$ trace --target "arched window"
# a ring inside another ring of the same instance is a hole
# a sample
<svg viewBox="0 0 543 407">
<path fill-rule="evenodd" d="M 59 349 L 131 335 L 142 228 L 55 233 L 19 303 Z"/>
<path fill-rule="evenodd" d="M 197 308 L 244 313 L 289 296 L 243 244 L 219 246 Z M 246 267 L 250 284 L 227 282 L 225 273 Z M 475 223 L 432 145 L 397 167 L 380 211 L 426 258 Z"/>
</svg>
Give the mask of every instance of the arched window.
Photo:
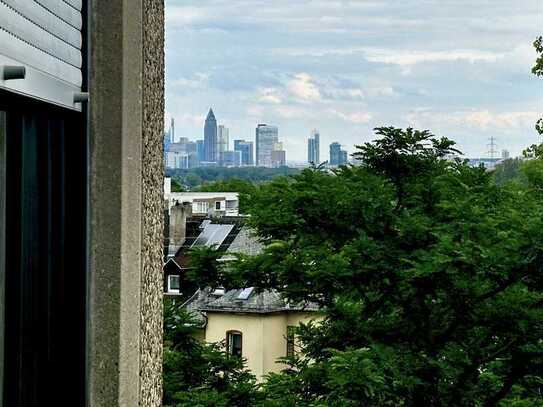
<svg viewBox="0 0 543 407">
<path fill-rule="evenodd" d="M 242 357 L 242 333 L 238 331 L 228 331 L 226 334 L 227 353 L 232 356 L 238 357 Z"/>
</svg>

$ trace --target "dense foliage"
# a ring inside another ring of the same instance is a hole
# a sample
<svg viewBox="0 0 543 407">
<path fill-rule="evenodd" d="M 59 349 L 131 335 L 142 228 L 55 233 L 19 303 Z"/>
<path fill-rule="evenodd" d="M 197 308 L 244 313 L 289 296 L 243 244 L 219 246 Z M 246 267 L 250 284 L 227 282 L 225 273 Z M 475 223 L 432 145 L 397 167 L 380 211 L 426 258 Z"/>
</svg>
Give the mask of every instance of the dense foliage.
<svg viewBox="0 0 543 407">
<path fill-rule="evenodd" d="M 251 224 L 269 245 L 261 256 L 241 258 L 233 272 L 212 267 L 214 277 L 230 285 L 280 289 L 292 300 L 312 300 L 327 308 L 328 319 L 322 324 L 302 327 L 300 333 L 306 355 L 313 361 L 295 360 L 288 372 L 272 375 L 262 390 L 268 405 L 319 406 L 378 405 L 437 406 L 464 405 L 494 406 L 503 401 L 522 400 L 523 405 L 542 405 L 543 376 L 543 262 L 543 167 L 531 168 L 532 174 L 526 173 L 527 187 L 515 183 L 497 187 L 486 170 L 444 160 L 454 146 L 448 139 L 437 139 L 427 132 L 382 128 L 376 141 L 359 147 L 358 157 L 365 163 L 361 166 L 340 169 L 332 173 L 310 169 L 290 178 L 282 178 L 260 187 L 253 198 Z"/>
<path fill-rule="evenodd" d="M 186 188 L 191 189 L 198 187 L 211 182 L 227 180 L 233 178 L 246 181 L 253 183 L 257 183 L 269 181 L 278 176 L 284 176 L 296 174 L 299 170 L 287 167 L 275 168 L 253 167 L 238 167 L 234 168 L 214 167 L 201 167 L 187 170 L 181 169 L 166 169 L 166 176 L 174 178 L 182 185 Z"/>
<path fill-rule="evenodd" d="M 492 172 L 494 180 L 498 185 L 504 185 L 509 182 L 513 182 L 514 181 L 524 183 L 526 182 L 525 176 L 522 170 L 522 167 L 525 162 L 522 158 L 511 158 L 503 161 L 497 164 Z"/>
<path fill-rule="evenodd" d="M 224 344 L 207 344 L 196 339 L 195 335 L 198 329 L 196 321 L 174 301 L 166 299 L 164 306 L 164 351 L 163 378 L 164 406 L 195 407 L 214 406 L 223 407 L 238 406 L 242 407 L 254 405 L 256 400 L 256 386 L 254 376 L 245 369 L 241 359 L 228 357 L 224 349 Z"/>
<path fill-rule="evenodd" d="M 445 160 L 454 150 L 454 142 L 423 131 L 377 128 L 378 140 L 357 147 L 361 166 L 341 168 L 332 172 L 312 168 L 290 177 L 279 177 L 252 190 L 249 208 L 251 224 L 267 246 L 260 256 L 242 256 L 226 270 L 220 266 L 211 250 L 194 257 L 201 284 L 278 289 L 293 301 L 314 301 L 327 310 L 324 323 L 302 325 L 297 331 L 305 356 L 290 360 L 285 372 L 272 374 L 258 387 L 239 365 L 233 366 L 233 378 L 224 389 L 214 385 L 217 375 L 211 374 L 209 379 L 196 374 L 198 385 L 177 391 L 178 400 L 187 400 L 186 389 L 195 389 L 196 405 L 246 405 L 307 407 L 342 406 L 505 406 L 528 407 L 543 406 L 543 163 L 541 146 L 531 146 L 531 159 L 503 171 L 518 174 L 501 178 L 482 168 L 470 168 L 466 162 Z M 535 46 L 542 55 L 541 39 Z"/>
</svg>

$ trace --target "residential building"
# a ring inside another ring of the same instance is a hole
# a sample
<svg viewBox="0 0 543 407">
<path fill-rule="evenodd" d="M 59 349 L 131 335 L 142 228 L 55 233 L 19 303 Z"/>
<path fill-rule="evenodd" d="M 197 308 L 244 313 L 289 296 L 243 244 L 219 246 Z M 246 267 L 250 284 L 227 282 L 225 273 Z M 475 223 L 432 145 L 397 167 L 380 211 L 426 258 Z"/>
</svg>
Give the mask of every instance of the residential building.
<svg viewBox="0 0 543 407">
<path fill-rule="evenodd" d="M 336 142 L 330 143 L 330 158 L 329 165 L 335 167 L 345 165 L 348 163 L 348 155 L 347 151 L 343 150 L 340 143 Z"/>
<path fill-rule="evenodd" d="M 250 166 L 254 165 L 253 152 L 253 142 L 249 141 L 241 140 L 234 140 L 234 151 L 238 151 L 241 152 L 241 166 Z"/>
<path fill-rule="evenodd" d="M 510 152 L 508 150 L 504 149 L 503 148 L 501 155 L 502 160 L 506 160 L 510 158 Z"/>
<path fill-rule="evenodd" d="M 217 121 L 215 117 L 214 113 L 212 109 L 210 109 L 206 118 L 204 126 L 204 160 L 201 161 L 210 162 L 217 162 L 217 131 L 218 133 L 217 125 Z"/>
<path fill-rule="evenodd" d="M 256 147 L 256 166 L 267 167 L 273 167 L 272 156 L 272 152 L 274 151 L 274 147 L 278 142 L 278 129 L 276 126 L 272 126 L 265 124 L 257 124 L 255 141 Z"/>
<path fill-rule="evenodd" d="M 239 216 L 239 194 L 232 192 L 171 192 L 171 187 L 168 187 L 169 184 L 165 182 L 164 197 L 165 202 L 168 204 L 167 208 L 168 210 L 174 206 L 180 204 L 191 204 L 191 213 L 195 216 Z"/>
<path fill-rule="evenodd" d="M 261 382 L 267 374 L 283 370 L 285 365 L 277 361 L 281 358 L 294 356 L 301 352 L 293 330 L 302 323 L 322 320 L 322 316 L 315 304 L 308 303 L 296 304 L 288 303 L 278 292 L 270 290 L 259 292 L 250 287 L 245 289 L 221 290 L 198 290 L 185 303 L 186 309 L 192 314 L 199 325 L 198 337 L 209 343 L 226 342 L 226 350 L 230 355 L 246 359 L 248 368 Z M 245 229 L 241 229 L 234 241 L 244 237 Z"/>
<path fill-rule="evenodd" d="M 194 216 L 187 204 L 177 204 L 170 209 L 170 220 L 165 223 L 169 225 L 165 248 L 164 281 L 165 295 L 179 298 L 195 320 L 197 329 L 196 338 L 211 343 L 224 342 L 228 353 L 234 357 L 246 358 L 248 367 L 261 381 L 268 373 L 281 371 L 285 366 L 277 361 L 280 357 L 293 356 L 300 351 L 293 330 L 302 322 L 306 323 L 312 320 L 320 321 L 323 317 L 314 303 L 289 303 L 276 291 L 270 290 L 259 292 L 250 287 L 230 290 L 218 289 L 199 289 L 188 281 L 184 276 L 190 268 L 190 260 L 186 255 L 187 250 L 197 247 L 213 247 L 225 253 L 220 261 L 227 262 L 233 259 L 236 254 L 255 255 L 261 253 L 262 245 L 245 223 L 246 217 L 225 216 L 212 218 Z"/>
<path fill-rule="evenodd" d="M 308 163 L 318 165 L 320 164 L 320 133 L 315 128 L 312 133 L 308 140 Z"/>
</svg>

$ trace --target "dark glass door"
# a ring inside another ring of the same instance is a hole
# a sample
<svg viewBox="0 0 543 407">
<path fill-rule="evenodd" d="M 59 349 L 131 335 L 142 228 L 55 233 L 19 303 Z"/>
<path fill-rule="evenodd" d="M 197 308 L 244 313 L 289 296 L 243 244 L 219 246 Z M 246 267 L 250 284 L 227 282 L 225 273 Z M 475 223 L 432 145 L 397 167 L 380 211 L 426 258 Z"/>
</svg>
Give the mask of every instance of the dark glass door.
<svg viewBox="0 0 543 407">
<path fill-rule="evenodd" d="M 3 403 L 4 407 L 62 405 L 85 406 L 86 244 L 86 141 L 83 114 L 1 92 L 0 99 L 0 139 L 0 191 L 4 197 L 0 201 L 0 210 L 4 207 L 4 224 L 0 231 L 0 245 L 4 236 L 5 257 L 0 250 L 0 265 L 3 269 L 0 278 L 0 299 L 3 293 L 4 328 L 3 357 Z"/>
</svg>

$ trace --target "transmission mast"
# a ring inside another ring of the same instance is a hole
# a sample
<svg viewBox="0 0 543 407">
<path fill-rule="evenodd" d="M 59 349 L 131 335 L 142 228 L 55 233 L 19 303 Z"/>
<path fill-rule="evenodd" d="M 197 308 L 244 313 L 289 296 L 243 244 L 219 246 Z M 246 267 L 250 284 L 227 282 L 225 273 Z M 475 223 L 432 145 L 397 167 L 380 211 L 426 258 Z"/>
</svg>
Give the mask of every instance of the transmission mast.
<svg viewBox="0 0 543 407">
<path fill-rule="evenodd" d="M 490 157 L 490 159 L 494 160 L 497 156 L 498 152 L 498 146 L 496 143 L 496 138 L 493 136 L 492 135 L 489 139 L 489 144 L 487 144 L 488 149 L 489 147 L 488 153 Z"/>
</svg>

